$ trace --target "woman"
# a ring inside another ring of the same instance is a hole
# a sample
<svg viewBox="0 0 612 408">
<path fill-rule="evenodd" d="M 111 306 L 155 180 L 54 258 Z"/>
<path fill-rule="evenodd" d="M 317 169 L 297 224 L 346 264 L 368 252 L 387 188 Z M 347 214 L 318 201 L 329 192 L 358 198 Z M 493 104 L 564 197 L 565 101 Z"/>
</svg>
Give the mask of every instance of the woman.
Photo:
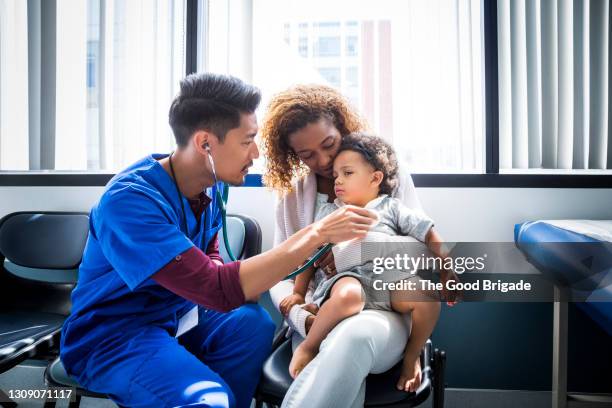
<svg viewBox="0 0 612 408">
<path fill-rule="evenodd" d="M 327 199 L 331 203 L 335 198 L 332 165 L 343 137 L 353 132 L 368 130 L 365 122 L 355 111 L 344 97 L 332 88 L 320 85 L 301 85 L 289 89 L 275 96 L 271 102 L 261 130 L 262 144 L 267 160 L 267 171 L 264 177 L 265 184 L 280 192 L 276 210 L 275 246 L 305 226 L 313 222 L 317 200 Z M 409 335 L 409 326 L 398 313 L 369 310 L 345 320 L 335 327 L 322 344 L 318 355 L 300 374 L 293 383 L 283 401 L 283 407 L 326 407 L 363 406 L 365 394 L 365 378 L 370 373 L 380 373 L 388 370 L 400 359 Z M 297 305 L 286 312 L 290 326 L 294 329 L 293 348 L 308 330 L 315 317 Z M 412 208 L 421 209 L 411 177 L 401 166 L 399 185 L 393 195 Z M 282 300 L 293 296 L 293 281 L 283 281 L 270 290 L 273 302 L 280 312 Z M 334 274 L 334 260 L 330 254 L 316 264 L 330 274 Z M 308 299 L 299 299 L 302 304 Z"/>
</svg>

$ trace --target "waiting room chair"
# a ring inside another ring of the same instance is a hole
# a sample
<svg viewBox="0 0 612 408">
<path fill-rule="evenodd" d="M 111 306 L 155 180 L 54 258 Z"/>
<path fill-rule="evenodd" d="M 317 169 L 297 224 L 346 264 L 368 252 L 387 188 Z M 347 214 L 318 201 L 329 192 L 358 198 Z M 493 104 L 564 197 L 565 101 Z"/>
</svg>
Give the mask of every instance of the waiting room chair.
<svg viewBox="0 0 612 408">
<path fill-rule="evenodd" d="M 261 229 L 258 223 L 255 219 L 248 216 L 237 214 L 227 214 L 226 226 L 228 229 L 228 239 L 232 252 L 237 259 L 245 259 L 261 253 L 262 237 Z M 82 397 L 103 398 L 107 398 L 107 396 L 99 393 L 92 392 L 81 387 L 70 377 L 66 373 L 62 363 L 58 357 L 48 365 L 45 371 L 45 381 L 48 387 L 52 388 L 63 387 L 69 387 L 75 389 L 75 399 L 69 403 L 69 408 L 79 407 Z M 229 259 L 223 240 L 222 231 L 219 231 L 220 254 L 227 263 Z M 45 403 L 45 408 L 55 407 L 55 401 L 48 399 Z"/>
<path fill-rule="evenodd" d="M 433 408 L 442 408 L 444 404 L 444 392 L 445 388 L 444 379 L 446 359 L 445 352 L 437 349 L 432 351 L 432 342 L 428 340 L 421 354 L 422 382 L 416 392 L 406 393 L 395 388 L 401 369 L 401 361 L 387 372 L 380 374 L 370 374 L 366 380 L 366 386 L 365 407 L 414 407 L 426 401 L 431 393 L 433 393 Z M 273 344 L 273 351 L 264 364 L 262 376 L 255 395 L 256 403 L 256 408 L 262 408 L 264 404 L 274 407 L 280 406 L 285 395 L 293 380 L 289 373 L 288 367 L 292 356 L 291 339 L 285 337 L 288 327 L 284 327 L 276 335 Z"/>
<path fill-rule="evenodd" d="M 70 295 L 77 274 L 76 270 L 81 259 L 88 231 L 88 214 L 72 212 L 18 212 L 7 215 L 0 220 L 0 373 L 8 371 L 27 359 L 43 357 L 49 357 L 58 343 L 61 327 L 70 309 Z M 4 407 L 16 406 L 4 392 L 0 391 L 0 405 Z"/>
<path fill-rule="evenodd" d="M 228 231 L 228 239 L 232 252 L 237 259 L 246 259 L 261 253 L 262 247 L 262 234 L 261 229 L 257 221 L 253 218 L 245 215 L 237 214 L 228 214 L 226 220 Z M 218 236 L 220 253 L 225 262 L 229 262 L 230 259 L 225 248 L 222 231 L 219 231 Z"/>
</svg>

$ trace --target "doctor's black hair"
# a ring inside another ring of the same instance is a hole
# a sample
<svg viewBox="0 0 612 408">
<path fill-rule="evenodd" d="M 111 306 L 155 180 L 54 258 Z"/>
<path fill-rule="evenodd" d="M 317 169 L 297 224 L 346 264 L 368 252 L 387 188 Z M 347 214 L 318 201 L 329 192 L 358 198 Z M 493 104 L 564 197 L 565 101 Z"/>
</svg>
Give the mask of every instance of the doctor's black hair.
<svg viewBox="0 0 612 408">
<path fill-rule="evenodd" d="M 169 123 L 173 131 L 177 145 L 182 147 L 186 146 L 195 131 L 204 130 L 211 132 L 222 142 L 229 130 L 240 127 L 240 113 L 254 113 L 260 102 L 261 96 L 259 89 L 235 77 L 211 73 L 190 74 L 180 82 L 180 91 L 173 101 L 169 111 Z"/>
<path fill-rule="evenodd" d="M 379 187 L 379 194 L 386 194 L 390 195 L 394 192 L 398 185 L 399 171 L 398 163 L 395 152 L 391 145 L 380 137 L 359 132 L 355 132 L 343 137 L 338 151 L 338 155 L 344 151 L 353 151 L 359 153 L 364 159 L 368 163 L 375 169 L 383 173 L 383 179 Z"/>
</svg>

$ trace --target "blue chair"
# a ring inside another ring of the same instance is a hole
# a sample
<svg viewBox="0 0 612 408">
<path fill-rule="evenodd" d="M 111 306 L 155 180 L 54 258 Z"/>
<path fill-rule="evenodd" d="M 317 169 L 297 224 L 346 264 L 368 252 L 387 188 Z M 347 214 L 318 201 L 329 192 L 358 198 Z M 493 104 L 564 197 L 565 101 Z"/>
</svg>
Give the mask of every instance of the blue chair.
<svg viewBox="0 0 612 408">
<path fill-rule="evenodd" d="M 0 373 L 5 372 L 27 359 L 38 358 L 47 358 L 56 354 L 61 327 L 70 310 L 70 294 L 73 287 L 86 239 L 88 227 L 88 215 L 81 213 L 57 212 L 18 212 L 7 215 L 0 220 Z M 0 405 L 7 407 L 17 406 L 0 390 Z"/>
<path fill-rule="evenodd" d="M 235 214 L 227 214 L 226 228 L 228 228 L 228 239 L 232 252 L 237 259 L 245 259 L 261 253 L 262 239 L 262 235 L 260 227 L 256 220 L 248 216 Z M 57 387 L 69 387 L 74 389 L 75 400 L 70 402 L 69 408 L 79 407 L 82 397 L 103 398 L 107 398 L 106 395 L 93 392 L 80 387 L 78 383 L 68 376 L 58 356 L 47 367 L 45 371 L 45 381 L 48 387 L 52 388 Z M 230 261 L 220 232 L 219 236 L 220 248 L 220 254 L 226 262 Z M 48 399 L 45 403 L 45 408 L 55 407 L 55 401 Z"/>
</svg>

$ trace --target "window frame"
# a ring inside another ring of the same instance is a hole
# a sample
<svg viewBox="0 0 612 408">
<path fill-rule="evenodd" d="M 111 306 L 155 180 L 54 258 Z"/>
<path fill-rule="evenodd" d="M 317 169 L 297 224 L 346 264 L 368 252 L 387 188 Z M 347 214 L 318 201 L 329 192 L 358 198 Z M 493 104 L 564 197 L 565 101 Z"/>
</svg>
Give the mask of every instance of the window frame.
<svg viewBox="0 0 612 408">
<path fill-rule="evenodd" d="M 485 103 L 485 173 L 468 174 L 462 173 L 413 173 L 412 177 L 416 187 L 448 188 L 612 188 L 612 174 L 504 174 L 499 172 L 499 109 L 498 86 L 497 0 L 483 0 Z M 0 171 L 0 186 L 72 186 L 93 187 L 106 185 L 115 173 L 34 171 Z M 208 7 L 208 0 L 186 0 L 186 42 L 185 63 L 186 75 L 196 72 L 199 55 L 198 44 L 198 7 Z M 262 187 L 262 174 L 248 174 L 243 187 Z"/>
</svg>

